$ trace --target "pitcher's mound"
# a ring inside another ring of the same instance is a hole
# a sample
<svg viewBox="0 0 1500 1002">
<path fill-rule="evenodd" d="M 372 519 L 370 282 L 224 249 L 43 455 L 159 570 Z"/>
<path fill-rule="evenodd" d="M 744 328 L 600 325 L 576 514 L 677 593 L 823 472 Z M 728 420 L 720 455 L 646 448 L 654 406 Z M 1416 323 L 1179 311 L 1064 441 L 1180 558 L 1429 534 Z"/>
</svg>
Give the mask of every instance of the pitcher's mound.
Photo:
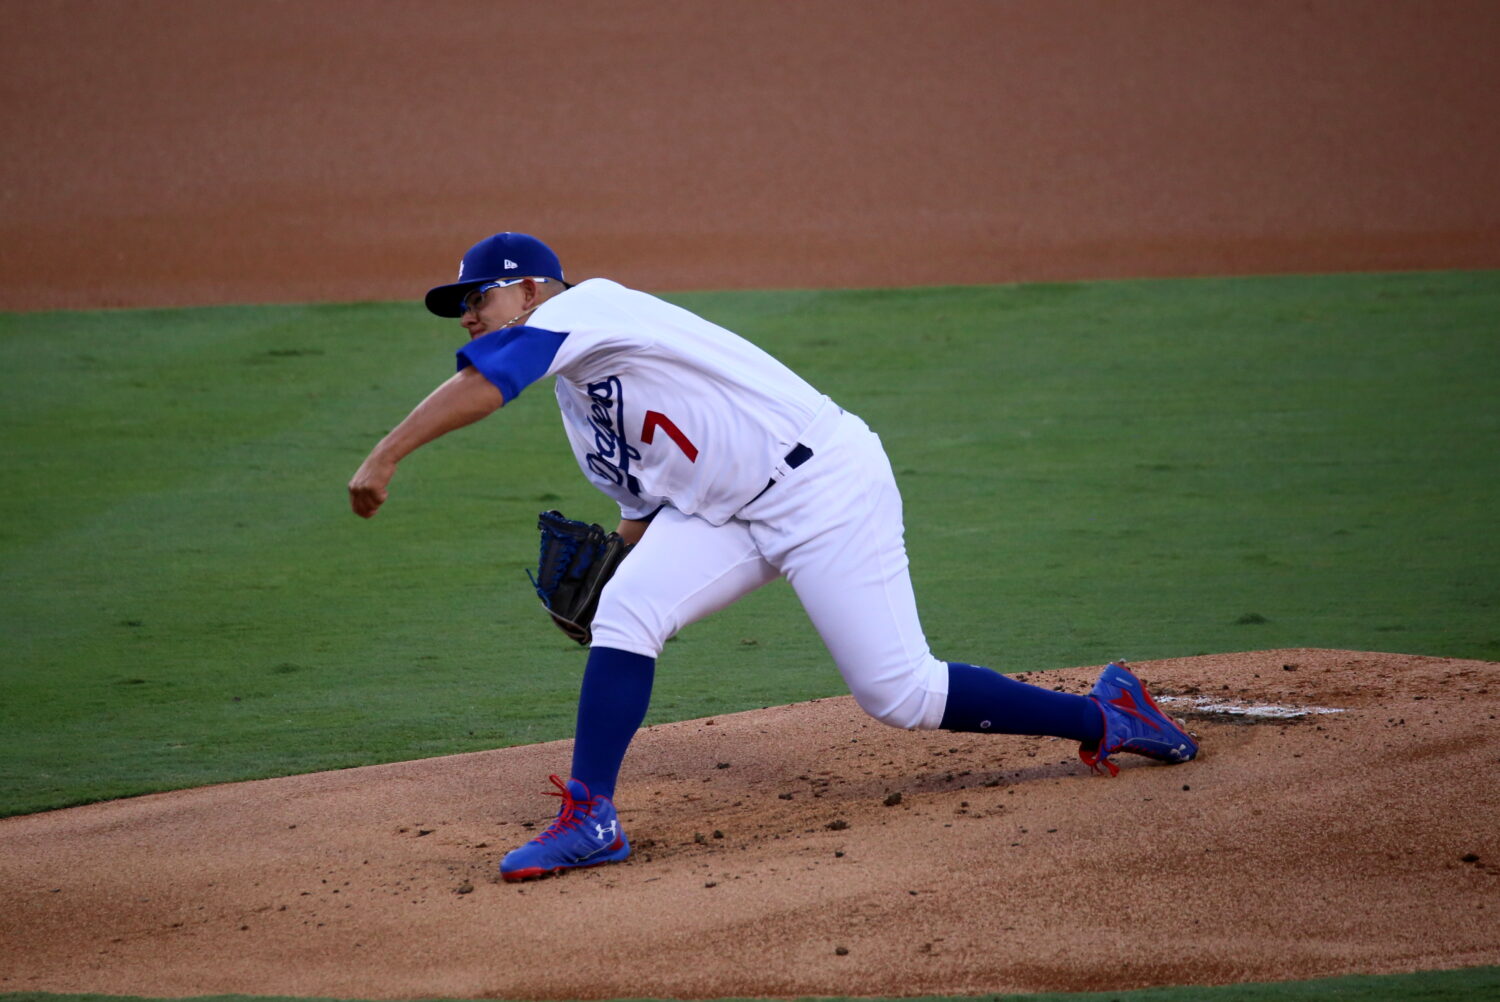
<svg viewBox="0 0 1500 1002">
<path fill-rule="evenodd" d="M 0 991 L 94 992 L 161 996 L 229 993 L 387 998 L 419 996 L 549 998 L 968 994 L 1290 979 L 1500 963 L 1496 713 L 1500 711 L 1500 664 L 1374 653 L 1286 650 L 1137 663 L 1134 668 L 1203 741 L 1200 759 L 1173 767 L 1123 755 L 1118 779 L 1091 776 L 1069 741 L 891 730 L 866 719 L 847 697 L 654 727 L 636 739 L 617 800 L 637 852 L 629 862 L 514 886 L 497 880 L 497 858 L 547 825 L 557 802 L 539 795 L 570 760 L 568 742 L 166 794 L 0 821 L 0 941 L 6 944 Z M 1081 693 L 1093 683 L 1097 667 L 1029 675 L 1031 681 Z"/>
</svg>

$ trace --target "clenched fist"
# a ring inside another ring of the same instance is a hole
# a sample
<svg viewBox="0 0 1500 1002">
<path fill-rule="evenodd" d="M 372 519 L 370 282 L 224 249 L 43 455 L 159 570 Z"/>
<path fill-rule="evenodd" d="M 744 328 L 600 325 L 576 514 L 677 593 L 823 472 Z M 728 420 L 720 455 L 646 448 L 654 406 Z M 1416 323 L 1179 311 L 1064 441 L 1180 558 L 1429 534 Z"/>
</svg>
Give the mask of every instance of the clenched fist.
<svg viewBox="0 0 1500 1002">
<path fill-rule="evenodd" d="M 372 454 L 362 464 L 349 483 L 348 488 L 351 506 L 355 514 L 367 519 L 372 517 L 389 496 L 387 487 L 395 472 L 396 466 L 394 462 Z"/>
</svg>

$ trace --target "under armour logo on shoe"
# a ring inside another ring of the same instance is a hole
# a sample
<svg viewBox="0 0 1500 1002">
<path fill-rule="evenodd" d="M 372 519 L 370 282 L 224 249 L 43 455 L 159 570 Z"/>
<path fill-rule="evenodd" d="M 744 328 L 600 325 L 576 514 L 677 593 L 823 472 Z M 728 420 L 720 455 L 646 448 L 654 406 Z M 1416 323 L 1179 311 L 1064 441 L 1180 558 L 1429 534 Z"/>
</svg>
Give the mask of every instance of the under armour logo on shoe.
<svg viewBox="0 0 1500 1002">
<path fill-rule="evenodd" d="M 607 827 L 596 823 L 594 826 L 596 830 L 597 836 L 601 841 L 608 835 L 613 840 L 618 834 L 618 821 L 613 819 Z"/>
</svg>

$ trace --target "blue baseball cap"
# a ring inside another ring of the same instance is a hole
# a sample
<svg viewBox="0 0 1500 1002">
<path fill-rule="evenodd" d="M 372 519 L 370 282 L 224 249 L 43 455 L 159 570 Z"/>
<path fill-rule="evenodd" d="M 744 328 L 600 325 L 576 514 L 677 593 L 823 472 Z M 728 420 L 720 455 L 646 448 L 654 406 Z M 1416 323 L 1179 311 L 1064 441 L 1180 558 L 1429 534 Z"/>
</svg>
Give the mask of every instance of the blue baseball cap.
<svg viewBox="0 0 1500 1002">
<path fill-rule="evenodd" d="M 436 287 L 428 291 L 425 298 L 426 309 L 441 317 L 457 318 L 462 316 L 463 300 L 470 291 L 486 283 L 524 277 L 545 278 L 567 285 L 559 259 L 553 251 L 537 238 L 523 233 L 506 232 L 491 236 L 474 245 L 464 254 L 456 282 Z"/>
</svg>

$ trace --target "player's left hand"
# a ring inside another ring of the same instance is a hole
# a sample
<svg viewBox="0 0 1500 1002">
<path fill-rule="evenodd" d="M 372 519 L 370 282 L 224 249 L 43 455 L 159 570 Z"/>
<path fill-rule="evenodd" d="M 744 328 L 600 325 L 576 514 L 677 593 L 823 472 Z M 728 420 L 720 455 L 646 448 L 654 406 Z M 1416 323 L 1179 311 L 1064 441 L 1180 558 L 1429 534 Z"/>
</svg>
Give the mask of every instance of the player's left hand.
<svg viewBox="0 0 1500 1002">
<path fill-rule="evenodd" d="M 348 488 L 352 510 L 362 518 L 371 519 L 388 497 L 388 485 L 395 472 L 395 463 L 372 454 L 363 463 L 349 483 Z"/>
<path fill-rule="evenodd" d="M 631 548 L 619 533 L 607 533 L 601 526 L 568 519 L 555 509 L 540 514 L 541 547 L 537 574 L 530 577 L 544 608 L 562 631 L 582 646 L 589 646 L 592 640 L 592 622 L 600 600 L 601 592 Z"/>
</svg>

